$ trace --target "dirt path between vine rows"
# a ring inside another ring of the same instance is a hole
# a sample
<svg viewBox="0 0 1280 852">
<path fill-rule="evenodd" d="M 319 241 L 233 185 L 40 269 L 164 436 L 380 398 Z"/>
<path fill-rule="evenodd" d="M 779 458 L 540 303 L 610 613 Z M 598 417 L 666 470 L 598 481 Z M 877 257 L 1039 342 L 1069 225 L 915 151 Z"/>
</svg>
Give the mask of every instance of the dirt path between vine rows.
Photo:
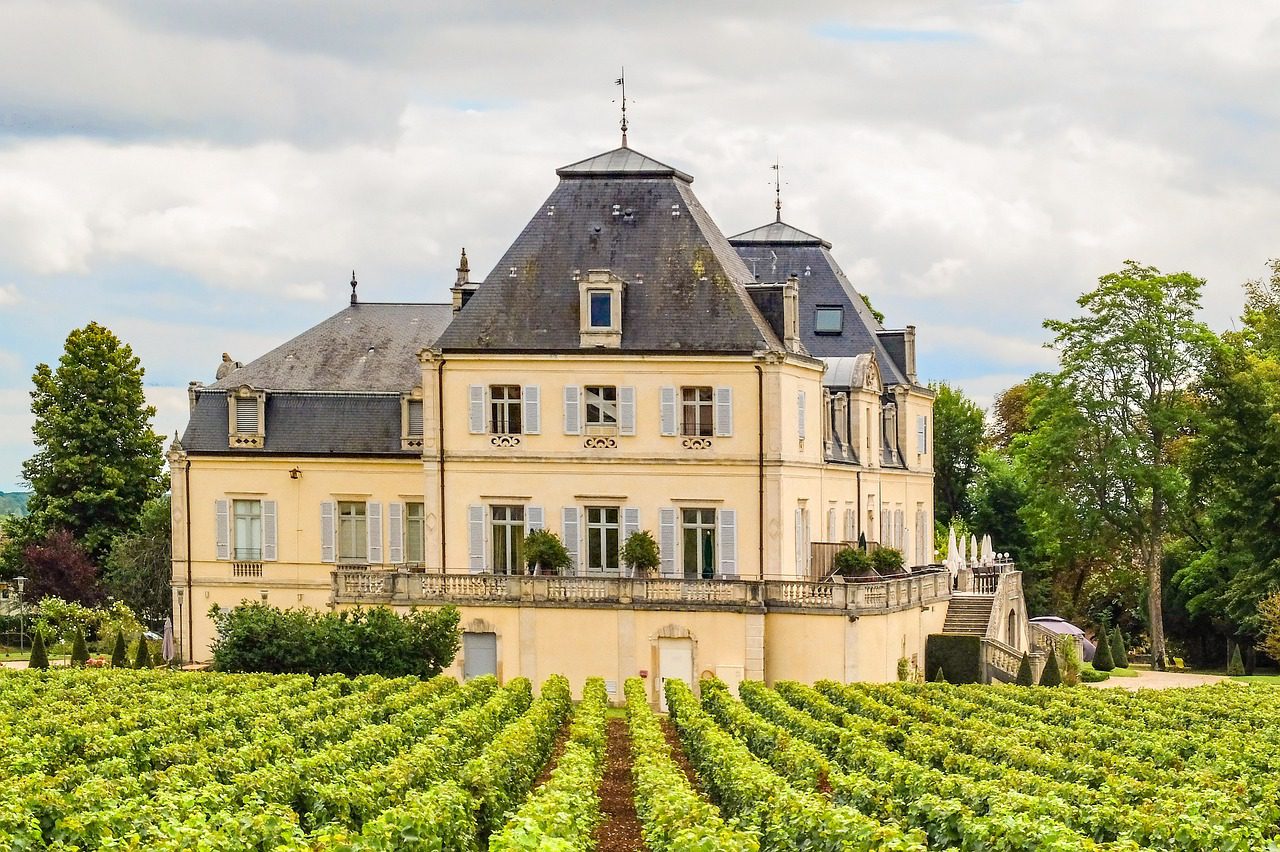
<svg viewBox="0 0 1280 852">
<path fill-rule="evenodd" d="M 631 773 L 631 757 L 630 738 L 625 720 L 618 718 L 607 719 L 607 746 L 604 771 L 598 792 L 600 797 L 603 819 L 596 831 L 597 852 L 638 852 L 646 849 L 634 803 L 634 791 Z"/>
</svg>

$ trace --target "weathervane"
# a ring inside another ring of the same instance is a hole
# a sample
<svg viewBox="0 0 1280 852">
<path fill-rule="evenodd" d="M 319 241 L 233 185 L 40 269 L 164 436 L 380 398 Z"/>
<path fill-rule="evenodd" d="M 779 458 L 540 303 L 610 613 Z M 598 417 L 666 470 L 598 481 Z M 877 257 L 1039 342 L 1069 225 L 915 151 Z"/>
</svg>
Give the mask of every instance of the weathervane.
<svg viewBox="0 0 1280 852">
<path fill-rule="evenodd" d="M 780 186 L 781 188 L 780 174 L 781 168 L 780 161 L 776 159 L 771 168 L 775 173 L 774 183 L 775 185 L 775 221 L 781 223 L 781 211 Z"/>
<path fill-rule="evenodd" d="M 624 66 L 620 77 L 616 79 L 615 84 L 621 87 L 621 117 L 622 147 L 627 149 L 628 145 L 627 136 L 628 124 L 626 114 L 625 73 L 625 68 Z"/>
</svg>

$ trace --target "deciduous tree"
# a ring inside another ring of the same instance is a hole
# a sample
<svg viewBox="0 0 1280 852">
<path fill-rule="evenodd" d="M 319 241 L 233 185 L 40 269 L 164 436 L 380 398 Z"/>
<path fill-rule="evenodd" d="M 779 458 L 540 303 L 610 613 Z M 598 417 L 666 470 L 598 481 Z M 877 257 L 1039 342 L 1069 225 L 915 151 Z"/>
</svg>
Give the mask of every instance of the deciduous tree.
<svg viewBox="0 0 1280 852">
<path fill-rule="evenodd" d="M 933 437 L 935 514 L 941 523 L 948 524 L 954 515 L 968 515 L 968 489 L 978 470 L 978 460 L 984 441 L 984 415 L 982 410 L 959 390 L 946 383 L 930 385 L 936 394 L 934 405 L 934 433 Z"/>
<path fill-rule="evenodd" d="M 171 521 L 169 496 L 150 500 L 144 505 L 137 530 L 117 536 L 112 543 L 103 574 L 103 584 L 110 593 L 124 602 L 145 621 L 160 621 L 170 610 L 171 544 Z"/>
</svg>

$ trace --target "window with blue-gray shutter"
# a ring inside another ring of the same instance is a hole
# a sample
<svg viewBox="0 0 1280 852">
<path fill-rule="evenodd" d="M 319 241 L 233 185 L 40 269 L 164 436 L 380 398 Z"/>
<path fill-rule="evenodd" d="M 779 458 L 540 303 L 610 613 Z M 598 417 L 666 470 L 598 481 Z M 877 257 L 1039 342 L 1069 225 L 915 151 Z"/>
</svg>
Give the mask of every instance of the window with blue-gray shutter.
<svg viewBox="0 0 1280 852">
<path fill-rule="evenodd" d="M 544 514 L 544 509 L 540 506 L 527 506 L 525 510 L 526 531 L 542 530 L 545 527 Z"/>
<path fill-rule="evenodd" d="M 579 544 L 580 528 L 579 509 L 575 507 L 564 507 L 562 513 L 562 523 L 563 543 L 571 559 L 570 573 L 578 574 L 580 548 Z"/>
<path fill-rule="evenodd" d="M 716 387 L 715 392 L 714 427 L 715 435 L 719 437 L 728 437 L 733 435 L 733 395 L 731 387 Z"/>
<path fill-rule="evenodd" d="M 397 502 L 388 503 L 388 555 L 390 564 L 400 564 L 404 562 L 404 504 Z"/>
<path fill-rule="evenodd" d="M 659 509 L 659 534 L 660 570 L 662 575 L 668 577 L 677 577 L 677 512 L 675 508 L 668 507 Z"/>
<path fill-rule="evenodd" d="M 336 505 L 334 501 L 322 501 L 321 506 L 321 562 L 334 563 L 336 559 Z"/>
<path fill-rule="evenodd" d="M 215 500 L 215 527 L 216 549 L 216 560 L 230 560 L 230 534 L 229 501 L 225 499 Z"/>
<path fill-rule="evenodd" d="M 635 387 L 621 386 L 618 390 L 618 405 L 619 435 L 626 436 L 634 436 L 636 432 L 636 391 Z"/>
<path fill-rule="evenodd" d="M 262 500 L 261 505 L 262 527 L 263 532 L 262 547 L 262 561 L 278 561 L 278 542 L 277 521 L 278 505 L 276 500 Z"/>
<path fill-rule="evenodd" d="M 920 414 L 917 418 L 917 435 L 918 443 L 917 452 L 925 455 L 928 451 L 928 417 Z"/>
<path fill-rule="evenodd" d="M 574 384 L 564 387 L 564 433 L 574 435 L 581 434 L 582 430 L 581 423 L 581 395 L 580 388 Z"/>
<path fill-rule="evenodd" d="M 366 508 L 368 544 L 368 563 L 373 564 L 383 564 L 382 520 L 381 503 L 369 502 Z"/>
<path fill-rule="evenodd" d="M 468 510 L 468 517 L 469 569 L 471 573 L 482 573 L 485 569 L 485 548 L 484 544 L 485 510 L 483 505 L 469 505 Z"/>
<path fill-rule="evenodd" d="M 469 385 L 469 404 L 468 415 L 469 433 L 474 434 L 482 434 L 486 432 L 485 413 L 485 385 Z"/>
<path fill-rule="evenodd" d="M 523 407 L 523 429 L 525 434 L 540 434 L 540 387 L 536 385 L 526 385 L 523 389 L 522 403 Z"/>
<path fill-rule="evenodd" d="M 736 577 L 738 573 L 736 539 L 736 510 L 721 509 L 718 513 L 720 557 L 719 573 L 723 577 Z"/>
<path fill-rule="evenodd" d="M 660 391 L 660 431 L 662 436 L 675 436 L 677 432 L 677 389 L 672 386 L 663 386 Z"/>
</svg>

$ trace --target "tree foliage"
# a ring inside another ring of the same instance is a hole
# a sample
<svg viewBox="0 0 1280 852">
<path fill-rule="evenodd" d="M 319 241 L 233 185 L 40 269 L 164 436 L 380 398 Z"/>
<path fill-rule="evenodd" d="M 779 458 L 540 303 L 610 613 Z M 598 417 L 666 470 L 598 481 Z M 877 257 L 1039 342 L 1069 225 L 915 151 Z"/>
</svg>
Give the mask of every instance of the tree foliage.
<svg viewBox="0 0 1280 852">
<path fill-rule="evenodd" d="M 45 642 L 41 631 L 37 630 L 35 632 L 28 664 L 28 668 L 46 670 L 50 667 Z"/>
<path fill-rule="evenodd" d="M 567 569 L 573 564 L 566 547 L 555 533 L 545 529 L 529 530 L 525 538 L 523 546 L 524 560 L 532 573 L 558 573 Z"/>
<path fill-rule="evenodd" d="M 28 508 L 37 529 L 44 535 L 55 529 L 67 529 L 98 564 L 105 558 L 115 535 L 135 529 L 143 504 L 166 491 L 160 438 L 150 427 L 156 409 L 146 403 L 142 382 L 144 372 L 132 349 L 101 324 L 93 323 L 69 333 L 57 368 L 40 363 L 33 374 L 32 408 L 35 454 L 23 464 L 23 475 L 33 488 Z"/>
<path fill-rule="evenodd" d="M 621 555 L 623 561 L 632 571 L 635 576 L 643 576 L 660 566 L 660 554 L 657 542 L 648 530 L 639 530 L 630 534 L 623 544 Z"/>
<path fill-rule="evenodd" d="M 1039 686 L 1052 687 L 1062 686 L 1063 682 L 1061 671 L 1058 660 L 1057 654 L 1051 650 L 1047 655 L 1046 663 L 1041 673 Z"/>
<path fill-rule="evenodd" d="M 1124 638 L 1118 625 L 1111 632 L 1109 639 L 1111 647 L 1112 661 L 1116 668 L 1128 668 L 1128 654 Z"/>
<path fill-rule="evenodd" d="M 72 650 L 70 656 L 70 665 L 83 667 L 87 662 L 89 658 L 89 654 L 85 638 L 82 631 L 76 630 L 74 637 Z"/>
<path fill-rule="evenodd" d="M 125 668 L 128 664 L 128 653 L 126 640 L 122 629 L 117 629 L 116 635 L 111 655 L 110 661 L 112 668 Z"/>
<path fill-rule="evenodd" d="M 98 571 L 90 556 L 79 544 L 68 530 L 58 529 L 47 535 L 43 540 L 28 544 L 23 551 L 23 560 L 30 575 L 26 594 L 27 600 L 35 602 L 47 597 L 57 597 L 86 606 L 92 606 L 102 601 L 104 596 L 98 580 Z"/>
<path fill-rule="evenodd" d="M 1014 684 L 1021 686 L 1031 686 L 1035 685 L 1033 668 L 1029 654 L 1024 652 L 1022 656 Z"/>
<path fill-rule="evenodd" d="M 118 599 L 123 601 L 143 619 L 149 622 L 161 621 L 170 610 L 171 548 L 171 522 L 170 499 L 167 495 L 149 501 L 143 506 L 137 530 L 118 535 L 113 541 L 105 565 L 102 581 L 106 589 Z"/>
<path fill-rule="evenodd" d="M 956 515 L 967 516 L 969 511 L 968 490 L 978 470 L 978 460 L 984 441 L 984 415 L 982 410 L 959 390 L 946 383 L 930 385 L 935 392 L 933 446 L 934 466 L 935 517 L 945 525 Z"/>
</svg>

